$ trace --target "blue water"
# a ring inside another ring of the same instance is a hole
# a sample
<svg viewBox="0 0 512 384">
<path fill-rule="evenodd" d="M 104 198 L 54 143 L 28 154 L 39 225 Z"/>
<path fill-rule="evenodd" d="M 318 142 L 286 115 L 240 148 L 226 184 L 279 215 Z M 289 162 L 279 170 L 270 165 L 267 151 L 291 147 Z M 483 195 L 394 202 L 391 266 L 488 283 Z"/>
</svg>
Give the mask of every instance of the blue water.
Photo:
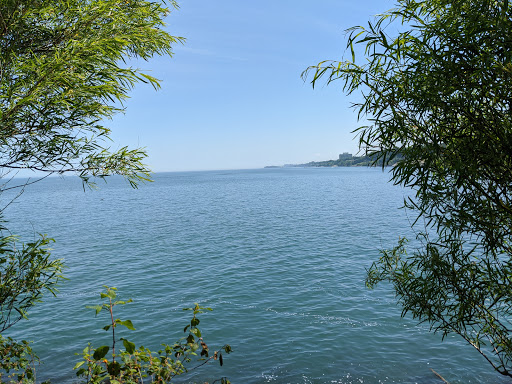
<svg viewBox="0 0 512 384">
<path fill-rule="evenodd" d="M 65 260 L 67 281 L 63 282 L 57 299 L 49 297 L 31 311 L 30 320 L 15 326 L 3 334 L 34 341 L 34 348 L 45 363 L 38 370 L 38 379 L 51 378 L 53 383 L 70 383 L 74 381 L 72 367 L 80 358 L 73 353 L 79 352 L 90 342 L 97 346 L 110 343 L 109 335 L 100 328 L 108 323 L 107 317 L 96 317 L 84 306 L 99 303 L 99 293 L 104 284 L 117 287 L 122 298 L 132 298 L 135 302 L 121 309 L 117 316 L 132 320 L 138 331 L 119 334 L 153 349 L 158 349 L 159 343 L 178 340 L 189 318 L 181 309 L 197 302 L 215 310 L 201 317 L 201 329 L 210 349 L 229 343 L 235 351 L 226 357 L 224 367 L 212 365 L 195 371 L 175 382 L 202 382 L 225 376 L 235 383 L 442 383 L 430 370 L 438 372 L 451 383 L 505 383 L 476 352 L 456 337 L 441 338 L 408 318 L 402 319 L 391 289 L 385 284 L 372 291 L 364 286 L 365 271 L 378 256 L 378 249 L 393 246 L 401 235 L 412 236 L 406 212 L 398 209 L 409 191 L 387 183 L 388 175 L 378 169 L 357 168 L 293 169 L 168 173 L 156 174 L 153 182 L 133 191 L 123 179 L 112 178 L 97 191 L 83 191 L 79 180 L 73 177 L 46 179 L 29 187 L 4 213 L 10 230 L 28 241 L 41 232 L 56 238 L 53 255 Z M 1 197 L 4 204 L 9 196 L 5 193 Z"/>
</svg>

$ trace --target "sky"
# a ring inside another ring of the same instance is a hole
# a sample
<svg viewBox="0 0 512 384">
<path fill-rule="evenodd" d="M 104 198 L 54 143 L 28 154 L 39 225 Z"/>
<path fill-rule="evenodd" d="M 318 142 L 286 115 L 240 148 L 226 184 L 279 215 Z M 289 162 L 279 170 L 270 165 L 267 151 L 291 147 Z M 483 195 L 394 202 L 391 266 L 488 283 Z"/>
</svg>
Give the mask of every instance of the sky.
<svg viewBox="0 0 512 384">
<path fill-rule="evenodd" d="M 161 80 L 161 90 L 155 91 L 150 85 L 138 84 L 125 104 L 126 111 L 105 124 L 112 128 L 112 150 L 125 145 L 145 147 L 149 155 L 146 162 L 154 172 L 259 168 L 269 165 L 292 164 L 334 159 L 342 152 L 357 153 L 358 147 L 352 131 L 363 123 L 357 121 L 357 113 L 349 107 L 359 96 L 345 96 L 339 83 L 313 88 L 301 79 L 301 73 L 309 66 L 324 60 L 341 60 L 350 56 L 346 49 L 346 29 L 355 25 L 365 25 L 373 16 L 391 8 L 394 2 L 387 0 L 319 0 L 315 1 L 293 0 L 262 0 L 258 1 L 236 0 L 180 0 L 180 9 L 172 12 L 166 20 L 166 30 L 173 35 L 186 37 L 185 45 L 175 45 L 173 57 L 156 57 L 147 62 L 138 62 L 134 64 Z"/>
</svg>

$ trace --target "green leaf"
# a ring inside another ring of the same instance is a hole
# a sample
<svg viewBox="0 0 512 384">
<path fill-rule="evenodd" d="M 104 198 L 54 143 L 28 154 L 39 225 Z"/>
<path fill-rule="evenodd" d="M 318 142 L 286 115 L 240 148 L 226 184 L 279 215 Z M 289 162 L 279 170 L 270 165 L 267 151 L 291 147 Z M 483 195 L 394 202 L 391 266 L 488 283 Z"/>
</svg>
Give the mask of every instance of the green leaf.
<svg viewBox="0 0 512 384">
<path fill-rule="evenodd" d="M 102 309 L 103 307 L 100 305 L 95 305 L 93 306 L 86 306 L 87 309 L 94 309 L 96 312 L 95 316 L 96 315 L 98 315 Z"/>
<path fill-rule="evenodd" d="M 123 305 L 133 302 L 133 300 L 131 299 L 124 301 L 116 301 L 112 304 L 117 305 Z"/>
<path fill-rule="evenodd" d="M 26 311 L 22 310 L 21 308 L 15 307 L 14 309 L 19 313 L 22 318 L 27 319 L 28 319 L 27 316 Z"/>
<path fill-rule="evenodd" d="M 194 328 L 189 331 L 195 335 L 195 336 L 200 338 L 201 337 L 201 333 L 199 329 L 198 328 Z"/>
<path fill-rule="evenodd" d="M 121 339 L 126 350 L 129 354 L 133 354 L 135 351 L 135 343 L 129 341 L 123 338 L 121 338 Z"/>
<path fill-rule="evenodd" d="M 109 346 L 102 346 L 94 350 L 93 359 L 96 360 L 100 360 L 104 358 L 107 354 L 109 350 Z"/>
<path fill-rule="evenodd" d="M 75 370 L 82 366 L 85 362 L 86 361 L 81 361 L 77 363 L 76 363 L 73 369 L 74 370 Z"/>
<path fill-rule="evenodd" d="M 108 363 L 107 368 L 108 373 L 113 376 L 119 376 L 119 375 L 121 371 L 121 367 L 119 363 L 120 362 L 114 361 Z"/>
<path fill-rule="evenodd" d="M 127 320 L 121 321 L 120 319 L 116 319 L 116 324 L 121 325 L 126 327 L 130 330 L 135 330 L 135 329 L 131 321 L 132 320 Z"/>
<path fill-rule="evenodd" d="M 112 287 L 111 289 L 107 291 L 107 295 L 111 300 L 112 298 L 112 300 L 116 298 L 116 291 L 115 293 L 116 288 Z"/>
</svg>

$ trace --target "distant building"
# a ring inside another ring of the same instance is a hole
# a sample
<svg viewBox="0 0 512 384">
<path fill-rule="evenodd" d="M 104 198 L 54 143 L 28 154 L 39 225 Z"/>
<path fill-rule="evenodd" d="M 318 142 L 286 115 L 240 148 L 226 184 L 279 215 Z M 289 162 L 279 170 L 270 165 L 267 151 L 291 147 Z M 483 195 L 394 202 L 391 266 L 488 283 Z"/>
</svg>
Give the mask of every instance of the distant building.
<svg viewBox="0 0 512 384">
<path fill-rule="evenodd" d="M 345 152 L 339 155 L 339 160 L 348 160 L 352 159 L 353 155 L 347 152 Z"/>
</svg>

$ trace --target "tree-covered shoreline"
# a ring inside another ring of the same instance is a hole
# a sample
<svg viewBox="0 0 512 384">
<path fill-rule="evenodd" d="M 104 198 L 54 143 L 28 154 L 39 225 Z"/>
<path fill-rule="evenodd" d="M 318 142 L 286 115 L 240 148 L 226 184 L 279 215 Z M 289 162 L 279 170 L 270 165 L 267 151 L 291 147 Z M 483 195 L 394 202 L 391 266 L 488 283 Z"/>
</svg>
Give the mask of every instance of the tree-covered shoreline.
<svg viewBox="0 0 512 384">
<path fill-rule="evenodd" d="M 366 166 L 377 166 L 382 167 L 384 163 L 383 158 L 378 158 L 377 154 L 368 155 L 362 156 L 354 156 L 349 153 L 340 154 L 338 160 L 329 160 L 316 162 L 314 161 L 302 164 L 286 164 L 282 166 L 267 166 L 264 168 L 300 167 L 343 167 Z M 396 164 L 401 158 L 398 156 L 389 161 L 386 161 L 386 166 L 392 166 Z"/>
</svg>

